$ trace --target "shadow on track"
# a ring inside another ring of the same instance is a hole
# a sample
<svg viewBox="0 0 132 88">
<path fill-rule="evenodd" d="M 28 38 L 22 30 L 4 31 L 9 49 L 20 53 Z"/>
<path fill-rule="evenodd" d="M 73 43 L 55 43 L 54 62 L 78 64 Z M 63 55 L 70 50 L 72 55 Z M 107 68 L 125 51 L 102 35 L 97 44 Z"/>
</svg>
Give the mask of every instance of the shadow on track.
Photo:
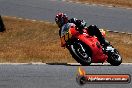
<svg viewBox="0 0 132 88">
<path fill-rule="evenodd" d="M 47 63 L 45 64 L 52 65 L 57 65 L 70 66 L 83 66 L 79 64 L 75 64 L 63 63 Z M 113 65 L 107 64 L 92 64 L 89 66 L 111 66 Z"/>
</svg>

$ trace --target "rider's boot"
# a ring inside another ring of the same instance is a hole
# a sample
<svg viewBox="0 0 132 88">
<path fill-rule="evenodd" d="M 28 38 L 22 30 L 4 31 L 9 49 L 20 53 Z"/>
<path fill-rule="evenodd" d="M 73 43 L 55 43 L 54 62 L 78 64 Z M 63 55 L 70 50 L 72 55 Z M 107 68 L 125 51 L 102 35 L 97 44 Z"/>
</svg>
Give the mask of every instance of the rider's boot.
<svg viewBox="0 0 132 88">
<path fill-rule="evenodd" d="M 109 47 L 110 44 L 111 43 L 104 38 L 100 41 L 100 43 L 102 46 L 104 53 L 106 50 L 108 45 Z"/>
<path fill-rule="evenodd" d="M 103 40 L 104 42 L 102 44 L 103 47 L 106 47 L 110 45 L 110 42 L 105 39 Z"/>
</svg>

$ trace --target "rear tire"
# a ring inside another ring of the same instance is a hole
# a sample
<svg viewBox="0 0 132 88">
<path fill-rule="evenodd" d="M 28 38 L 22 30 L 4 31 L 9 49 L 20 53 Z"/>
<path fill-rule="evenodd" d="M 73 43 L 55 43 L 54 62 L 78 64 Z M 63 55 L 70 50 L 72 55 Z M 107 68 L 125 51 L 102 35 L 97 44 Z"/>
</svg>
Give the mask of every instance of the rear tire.
<svg viewBox="0 0 132 88">
<path fill-rule="evenodd" d="M 91 52 L 89 48 L 87 47 L 86 46 L 86 45 L 79 41 L 78 41 L 76 42 L 75 42 L 72 44 L 68 46 L 68 50 L 69 50 L 73 58 L 79 63 L 84 66 L 86 66 L 90 65 L 92 60 L 91 57 Z"/>
</svg>

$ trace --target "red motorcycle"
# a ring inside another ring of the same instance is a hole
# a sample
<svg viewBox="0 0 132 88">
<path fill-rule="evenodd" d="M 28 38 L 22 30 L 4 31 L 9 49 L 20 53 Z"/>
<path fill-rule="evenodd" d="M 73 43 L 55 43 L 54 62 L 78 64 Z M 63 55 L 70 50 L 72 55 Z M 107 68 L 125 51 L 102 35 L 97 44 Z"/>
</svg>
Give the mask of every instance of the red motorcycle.
<svg viewBox="0 0 132 88">
<path fill-rule="evenodd" d="M 69 51 L 74 59 L 79 63 L 82 65 L 90 65 L 92 63 L 103 63 L 107 61 L 109 63 L 114 66 L 117 66 L 121 64 L 122 63 L 122 59 L 118 51 L 111 45 L 107 46 L 105 49 L 101 46 L 99 41 L 98 41 L 97 37 L 93 36 L 91 36 L 87 33 L 85 29 L 84 29 L 82 33 L 81 33 L 76 29 L 75 24 L 71 23 L 66 23 L 68 24 L 63 25 L 61 32 L 61 38 L 60 36 L 61 41 L 61 45 L 62 47 L 66 47 Z M 100 30 L 103 36 L 105 36 L 105 32 L 104 30 Z"/>
</svg>

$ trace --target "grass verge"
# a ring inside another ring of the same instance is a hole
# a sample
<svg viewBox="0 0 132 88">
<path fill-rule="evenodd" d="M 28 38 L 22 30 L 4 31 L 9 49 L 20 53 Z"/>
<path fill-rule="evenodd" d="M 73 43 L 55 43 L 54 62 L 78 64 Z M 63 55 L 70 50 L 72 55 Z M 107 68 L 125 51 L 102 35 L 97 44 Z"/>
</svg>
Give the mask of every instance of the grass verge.
<svg viewBox="0 0 132 88">
<path fill-rule="evenodd" d="M 40 62 L 49 63 L 53 63 L 58 62 L 56 63 L 64 62 L 62 63 L 71 62 L 76 62 L 71 56 L 67 49 L 64 49 L 60 47 L 60 42 L 58 34 L 58 29 L 56 25 L 51 23 L 41 22 L 37 21 L 35 22 L 22 19 L 21 20 L 9 17 L 2 17 L 5 25 L 6 31 L 2 33 L 1 31 L 0 36 L 0 63 L 6 62 L 10 62 L 14 63 L 18 62 L 21 63 Z M 132 62 L 132 35 L 116 33 L 112 33 L 111 32 L 107 33 L 107 38 L 120 52 L 123 58 L 123 62 Z"/>
</svg>

